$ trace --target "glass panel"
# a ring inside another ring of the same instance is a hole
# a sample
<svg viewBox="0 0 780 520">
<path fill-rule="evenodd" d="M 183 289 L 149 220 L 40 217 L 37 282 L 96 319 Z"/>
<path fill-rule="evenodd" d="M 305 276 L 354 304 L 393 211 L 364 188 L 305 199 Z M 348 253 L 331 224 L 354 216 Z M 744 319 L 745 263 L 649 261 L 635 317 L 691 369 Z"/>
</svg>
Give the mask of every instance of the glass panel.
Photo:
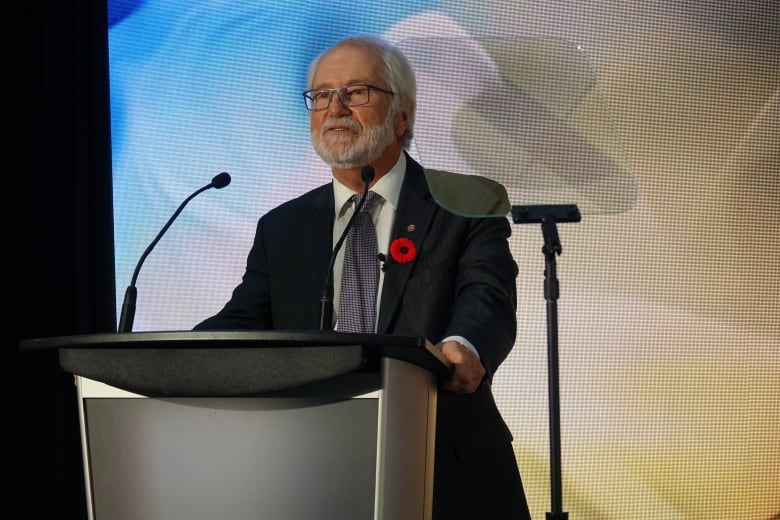
<svg viewBox="0 0 780 520">
<path fill-rule="evenodd" d="M 418 85 L 418 111 L 416 117 L 414 143 L 409 152 L 428 170 L 428 180 L 437 202 L 450 211 L 466 216 L 505 216 L 514 205 L 576 205 L 584 215 L 621 213 L 634 206 L 638 192 L 636 182 L 629 169 L 621 142 L 598 84 L 594 68 L 582 49 L 566 41 L 543 39 L 503 38 L 432 37 L 405 39 L 399 43 L 415 69 Z M 473 178 L 459 179 L 442 171 L 463 173 Z"/>
</svg>

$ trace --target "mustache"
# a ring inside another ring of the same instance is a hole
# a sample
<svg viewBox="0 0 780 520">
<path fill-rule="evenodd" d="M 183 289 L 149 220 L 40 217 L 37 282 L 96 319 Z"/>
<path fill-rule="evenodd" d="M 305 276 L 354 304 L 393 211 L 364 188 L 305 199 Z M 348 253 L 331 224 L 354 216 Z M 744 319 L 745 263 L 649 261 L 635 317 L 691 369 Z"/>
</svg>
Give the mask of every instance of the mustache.
<svg viewBox="0 0 780 520">
<path fill-rule="evenodd" d="M 322 131 L 326 131 L 333 128 L 337 128 L 344 127 L 360 131 L 363 130 L 361 126 L 358 122 L 353 119 L 346 117 L 342 117 L 335 119 L 331 120 L 327 120 L 322 127 Z"/>
</svg>

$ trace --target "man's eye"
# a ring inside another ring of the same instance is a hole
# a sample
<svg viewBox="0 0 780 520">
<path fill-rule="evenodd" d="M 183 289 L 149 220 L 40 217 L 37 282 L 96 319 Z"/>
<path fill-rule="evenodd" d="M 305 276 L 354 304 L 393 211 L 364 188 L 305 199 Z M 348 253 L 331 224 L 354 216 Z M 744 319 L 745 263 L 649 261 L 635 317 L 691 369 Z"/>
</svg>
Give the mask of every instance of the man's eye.
<svg viewBox="0 0 780 520">
<path fill-rule="evenodd" d="M 312 92 L 311 98 L 316 101 L 328 99 L 330 96 L 330 92 L 325 90 L 320 90 L 322 91 L 317 91 L 313 93 Z"/>
</svg>

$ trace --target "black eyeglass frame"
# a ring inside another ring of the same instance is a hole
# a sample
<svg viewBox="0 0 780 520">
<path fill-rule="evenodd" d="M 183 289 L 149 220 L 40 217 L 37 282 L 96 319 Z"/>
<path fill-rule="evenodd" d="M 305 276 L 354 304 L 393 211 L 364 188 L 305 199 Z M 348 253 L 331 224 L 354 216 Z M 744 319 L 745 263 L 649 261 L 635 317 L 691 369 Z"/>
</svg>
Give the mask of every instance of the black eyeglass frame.
<svg viewBox="0 0 780 520">
<path fill-rule="evenodd" d="M 307 111 L 320 111 L 327 110 L 332 102 L 333 94 L 337 93 L 342 104 L 347 107 L 362 106 L 370 103 L 370 91 L 377 91 L 394 96 L 398 93 L 370 84 L 358 84 L 354 85 L 348 85 L 337 88 L 322 88 L 309 90 L 302 93 Z M 344 97 L 348 90 L 353 88 L 365 88 L 367 92 L 366 102 L 354 103 Z M 319 93 L 323 93 L 328 92 L 329 96 L 327 106 L 320 108 L 313 108 L 314 99 L 312 94 Z"/>
</svg>

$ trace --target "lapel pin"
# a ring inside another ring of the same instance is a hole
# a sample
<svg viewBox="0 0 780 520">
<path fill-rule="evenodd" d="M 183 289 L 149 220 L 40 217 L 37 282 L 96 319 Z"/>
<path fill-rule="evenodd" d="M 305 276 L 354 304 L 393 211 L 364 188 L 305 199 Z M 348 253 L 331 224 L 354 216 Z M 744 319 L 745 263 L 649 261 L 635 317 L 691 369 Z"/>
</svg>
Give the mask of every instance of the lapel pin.
<svg viewBox="0 0 780 520">
<path fill-rule="evenodd" d="M 406 230 L 407 228 L 407 232 L 414 232 L 416 228 L 415 224 L 408 224 Z"/>
</svg>

